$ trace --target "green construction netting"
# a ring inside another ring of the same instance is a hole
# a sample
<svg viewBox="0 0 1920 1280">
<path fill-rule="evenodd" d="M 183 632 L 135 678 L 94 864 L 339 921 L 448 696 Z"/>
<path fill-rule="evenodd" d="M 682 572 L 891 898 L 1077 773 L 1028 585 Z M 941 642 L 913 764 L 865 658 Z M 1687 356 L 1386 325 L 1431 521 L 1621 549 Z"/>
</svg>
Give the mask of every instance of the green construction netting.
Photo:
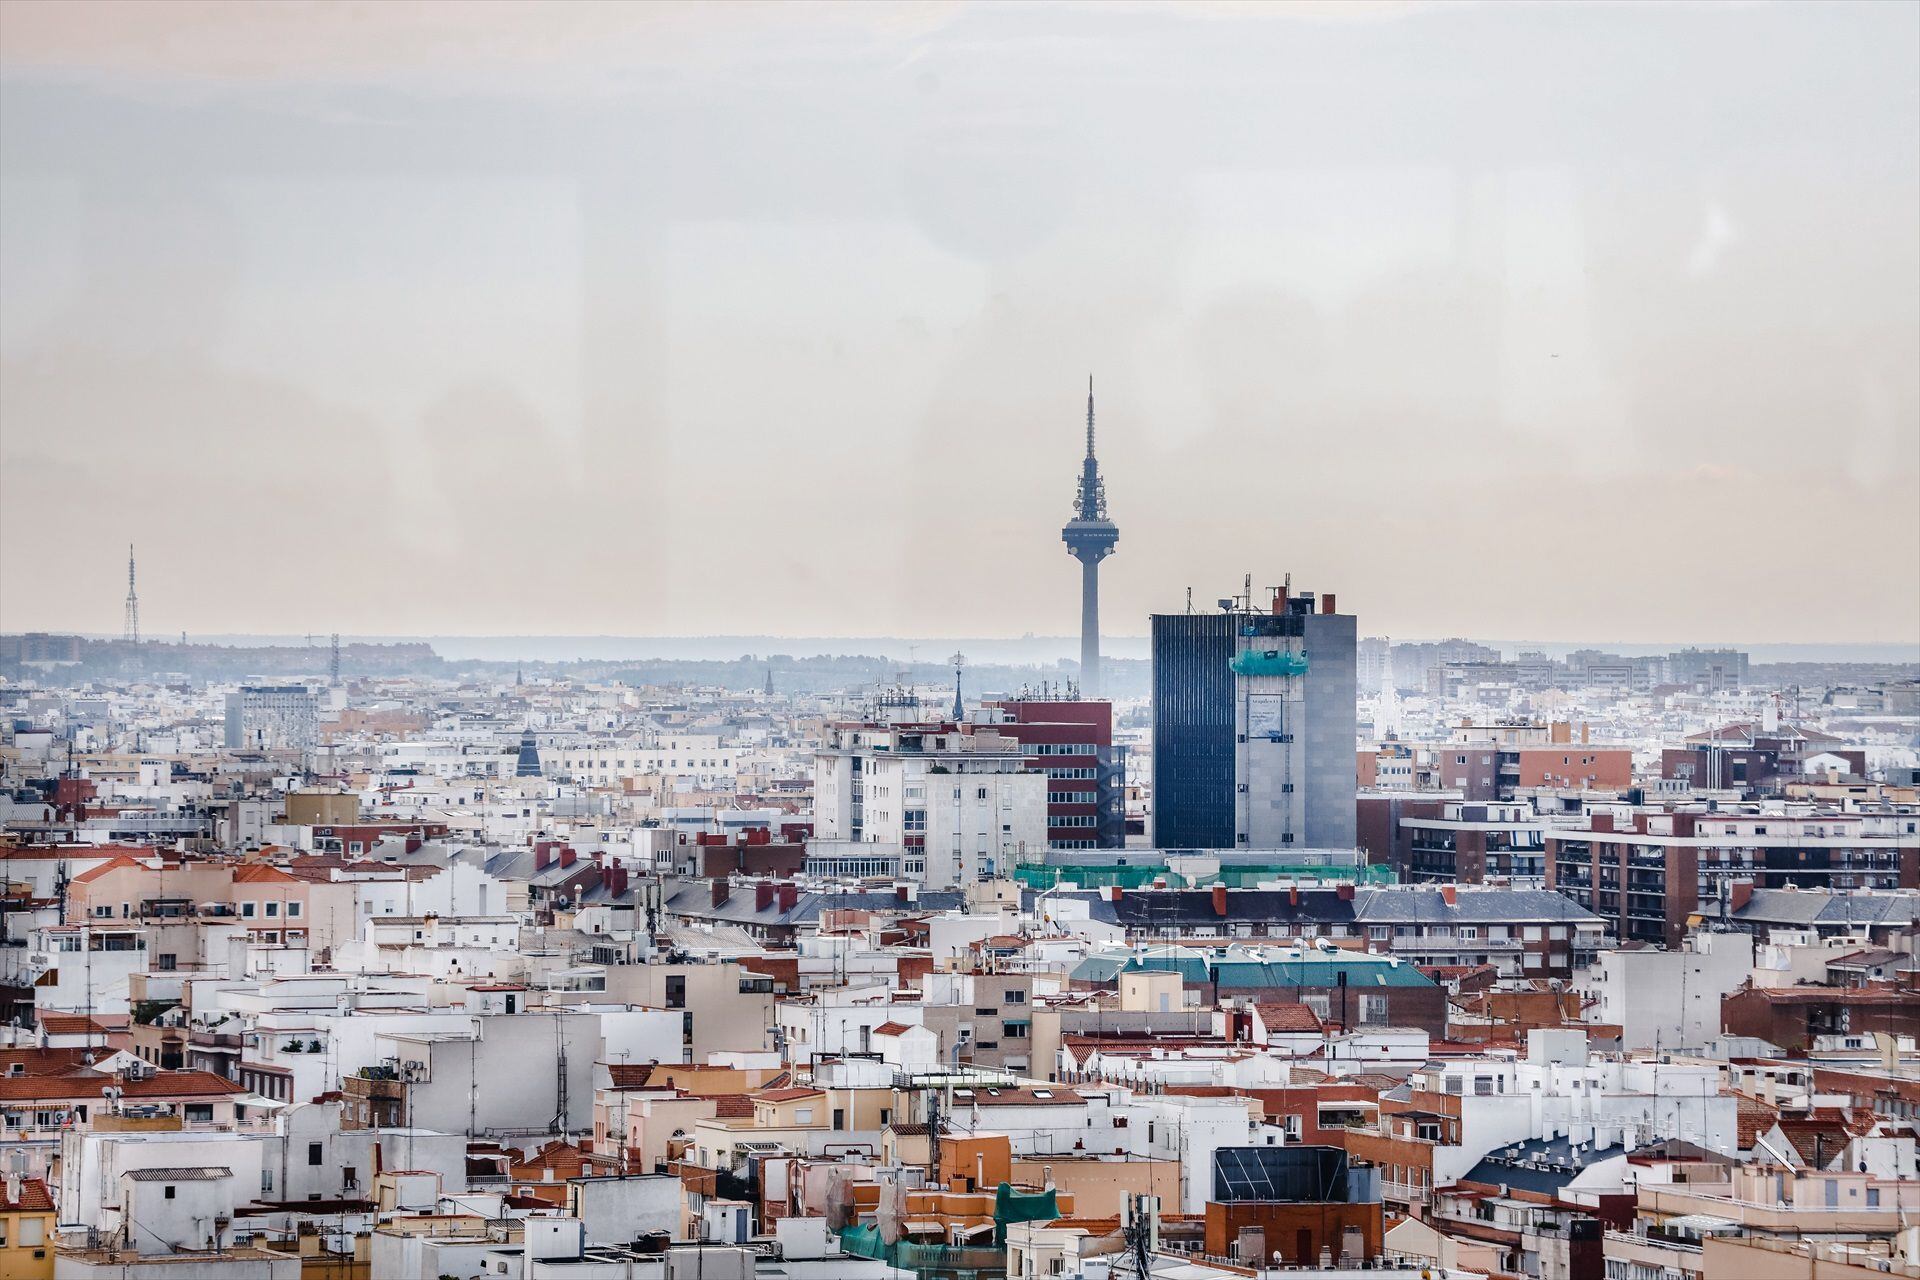
<svg viewBox="0 0 1920 1280">
<path fill-rule="evenodd" d="M 1005 1255 L 1003 1248 L 959 1247 L 942 1244 L 924 1244 L 902 1240 L 891 1246 L 885 1244 L 876 1225 L 848 1227 L 840 1233 L 841 1248 L 849 1255 L 885 1261 L 896 1268 L 923 1273 L 970 1273 L 1004 1271 Z"/>
<path fill-rule="evenodd" d="M 1056 1193 L 1051 1189 L 1040 1192 L 1018 1192 L 1008 1183 L 1002 1182 L 997 1188 L 995 1206 L 995 1244 L 1005 1245 L 1007 1223 L 1042 1220 L 1050 1222 L 1059 1218 Z"/>
</svg>

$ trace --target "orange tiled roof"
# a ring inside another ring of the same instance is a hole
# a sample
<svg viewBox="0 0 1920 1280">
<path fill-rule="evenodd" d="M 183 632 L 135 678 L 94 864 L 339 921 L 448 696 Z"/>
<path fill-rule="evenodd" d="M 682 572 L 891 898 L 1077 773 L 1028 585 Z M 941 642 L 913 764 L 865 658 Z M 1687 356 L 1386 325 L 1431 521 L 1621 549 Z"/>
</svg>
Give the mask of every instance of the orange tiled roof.
<svg viewBox="0 0 1920 1280">
<path fill-rule="evenodd" d="M 124 868 L 139 868 L 144 865 L 125 855 L 116 855 L 115 857 L 73 877 L 71 883 L 80 884 L 93 882 L 113 871 Z"/>
<path fill-rule="evenodd" d="M 21 1180 L 18 1199 L 9 1198 L 4 1185 L 0 1183 L 0 1212 L 54 1212 L 55 1206 L 45 1181 L 36 1177 Z"/>
</svg>

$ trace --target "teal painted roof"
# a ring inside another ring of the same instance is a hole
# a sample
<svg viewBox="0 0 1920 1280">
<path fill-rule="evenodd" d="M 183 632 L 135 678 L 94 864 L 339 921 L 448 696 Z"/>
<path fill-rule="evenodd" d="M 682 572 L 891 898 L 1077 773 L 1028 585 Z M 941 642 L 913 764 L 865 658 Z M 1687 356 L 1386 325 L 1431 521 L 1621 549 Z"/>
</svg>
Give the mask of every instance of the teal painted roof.
<svg viewBox="0 0 1920 1280">
<path fill-rule="evenodd" d="M 1391 964 L 1379 959 L 1363 960 L 1332 959 L 1270 962 L 1226 962 L 1216 966 L 1216 978 L 1222 986 L 1235 988 L 1288 987 L 1324 988 L 1338 986 L 1340 973 L 1345 972 L 1348 986 L 1358 989 L 1397 987 L 1432 987 L 1437 985 L 1413 966 L 1405 963 Z"/>
<path fill-rule="evenodd" d="M 1357 989 L 1376 989 L 1394 987 L 1432 987 L 1436 984 L 1411 964 L 1390 962 L 1384 958 L 1337 955 L 1265 962 L 1229 960 L 1210 964 L 1202 958 L 1136 957 L 1114 967 L 1113 972 L 1151 970 L 1179 972 L 1185 984 L 1200 986 L 1217 981 L 1224 987 L 1245 989 L 1302 987 L 1315 989 L 1336 987 L 1343 971 L 1348 985 Z M 1099 958 L 1091 957 L 1075 969 L 1073 977 L 1105 982 L 1111 976 L 1093 967 Z"/>
<path fill-rule="evenodd" d="M 1206 962 L 1198 957 L 1178 958 L 1159 956 L 1130 959 L 1124 967 L 1128 971 L 1154 970 L 1179 972 L 1184 983 L 1195 985 L 1205 985 L 1211 980 Z"/>
</svg>

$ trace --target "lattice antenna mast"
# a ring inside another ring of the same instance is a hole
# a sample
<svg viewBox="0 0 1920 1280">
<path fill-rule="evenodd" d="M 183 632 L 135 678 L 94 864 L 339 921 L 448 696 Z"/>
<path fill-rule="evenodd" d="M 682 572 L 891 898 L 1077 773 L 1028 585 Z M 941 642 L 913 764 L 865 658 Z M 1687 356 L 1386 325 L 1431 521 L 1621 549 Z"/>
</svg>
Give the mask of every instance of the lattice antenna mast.
<svg viewBox="0 0 1920 1280">
<path fill-rule="evenodd" d="M 130 542 L 128 562 L 128 592 L 125 600 L 123 638 L 128 644 L 139 644 L 140 638 L 139 607 L 136 588 L 136 566 L 133 546 Z"/>
</svg>

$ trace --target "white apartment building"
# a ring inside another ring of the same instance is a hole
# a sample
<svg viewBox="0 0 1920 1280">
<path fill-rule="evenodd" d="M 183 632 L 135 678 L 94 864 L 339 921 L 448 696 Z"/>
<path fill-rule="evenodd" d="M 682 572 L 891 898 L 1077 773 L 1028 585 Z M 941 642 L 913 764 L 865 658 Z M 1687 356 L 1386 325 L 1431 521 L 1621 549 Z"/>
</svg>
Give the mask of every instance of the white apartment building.
<svg viewBox="0 0 1920 1280">
<path fill-rule="evenodd" d="M 932 888 L 952 888 L 1005 874 L 1023 851 L 1047 847 L 1046 776 L 1026 771 L 1019 745 L 995 732 L 979 730 L 965 734 L 935 726 L 861 724 L 830 726 L 824 745 L 814 754 L 815 837 L 885 846 L 901 851 L 903 875 Z"/>
<path fill-rule="evenodd" d="M 690 780 L 698 789 L 732 790 L 743 751 L 713 734 L 665 734 L 570 741 L 543 750 L 543 762 L 549 775 L 580 783 L 603 786 L 620 786 L 626 778 L 661 776 Z"/>
</svg>

